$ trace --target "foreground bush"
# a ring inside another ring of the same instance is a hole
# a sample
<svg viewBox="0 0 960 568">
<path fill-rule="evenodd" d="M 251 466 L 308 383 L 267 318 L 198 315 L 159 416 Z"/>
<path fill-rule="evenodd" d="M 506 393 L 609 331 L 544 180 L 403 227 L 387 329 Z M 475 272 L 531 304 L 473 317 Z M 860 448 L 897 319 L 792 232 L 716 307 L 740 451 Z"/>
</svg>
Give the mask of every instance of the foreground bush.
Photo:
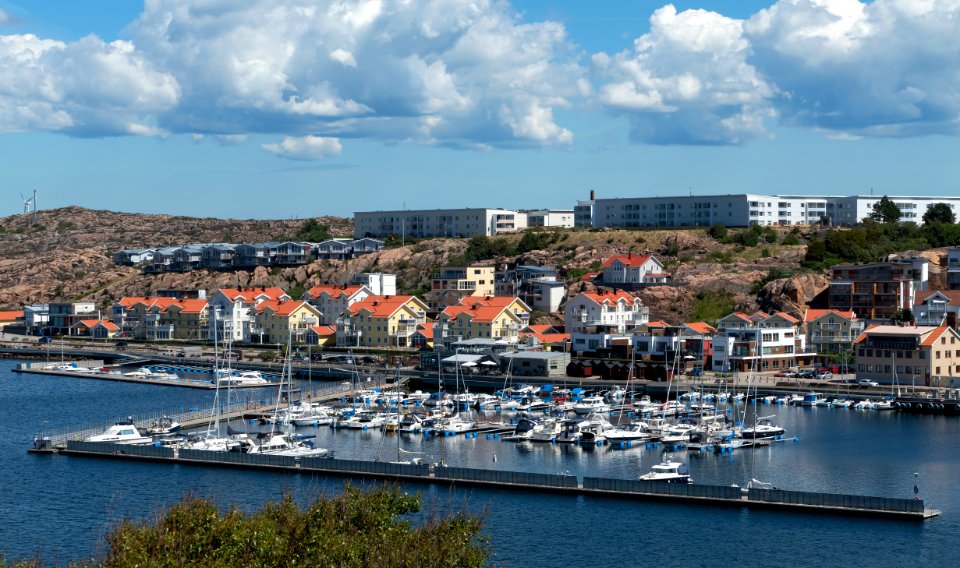
<svg viewBox="0 0 960 568">
<path fill-rule="evenodd" d="M 421 510 L 421 497 L 404 495 L 397 488 L 384 486 L 367 493 L 348 484 L 340 496 L 319 498 L 303 509 L 288 495 L 280 501 L 269 503 L 256 513 L 244 514 L 235 508 L 223 513 L 210 499 L 186 497 L 152 521 L 123 521 L 107 535 L 103 557 L 94 560 L 91 565 L 111 567 L 259 567 L 284 566 L 389 567 L 411 566 L 424 567 L 472 567 L 484 565 L 488 557 L 485 538 L 478 536 L 484 524 L 479 517 L 462 513 L 440 517 L 431 514 L 418 526 L 397 517 Z M 38 566 L 41 561 L 34 559 L 13 566 Z M 9 566 L 0 555 L 0 566 Z"/>
</svg>

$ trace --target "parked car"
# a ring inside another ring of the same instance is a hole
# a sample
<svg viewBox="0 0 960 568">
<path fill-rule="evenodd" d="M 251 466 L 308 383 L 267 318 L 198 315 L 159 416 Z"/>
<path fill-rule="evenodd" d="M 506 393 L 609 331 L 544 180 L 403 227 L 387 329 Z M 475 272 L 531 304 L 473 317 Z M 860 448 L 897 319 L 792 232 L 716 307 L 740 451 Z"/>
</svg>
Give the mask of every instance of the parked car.
<svg viewBox="0 0 960 568">
<path fill-rule="evenodd" d="M 797 372 L 790 370 L 779 370 L 774 375 L 775 377 L 792 378 L 797 376 Z"/>
<path fill-rule="evenodd" d="M 829 371 L 825 371 L 823 372 L 818 372 L 816 375 L 816 379 L 821 380 L 828 380 L 833 378 L 833 373 Z"/>
<path fill-rule="evenodd" d="M 806 369 L 801 371 L 796 375 L 800 378 L 815 378 L 816 376 L 816 371 L 815 371 L 811 369 Z"/>
<path fill-rule="evenodd" d="M 125 349 L 129 346 L 126 342 L 122 341 L 118 341 L 115 345 L 116 350 L 121 350 Z"/>
<path fill-rule="evenodd" d="M 52 342 L 52 338 L 47 336 L 40 337 L 38 341 L 39 344 L 49 344 Z"/>
<path fill-rule="evenodd" d="M 874 381 L 866 379 L 861 379 L 857 381 L 857 384 L 862 387 L 878 387 L 879 385 L 880 384 L 875 381 Z"/>
</svg>

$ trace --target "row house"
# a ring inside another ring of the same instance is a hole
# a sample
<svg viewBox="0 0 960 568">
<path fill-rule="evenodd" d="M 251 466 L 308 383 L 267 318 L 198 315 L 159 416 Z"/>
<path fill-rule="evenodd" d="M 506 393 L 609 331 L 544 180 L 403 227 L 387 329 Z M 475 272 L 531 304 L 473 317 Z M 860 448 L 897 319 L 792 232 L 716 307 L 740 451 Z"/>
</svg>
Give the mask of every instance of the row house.
<svg viewBox="0 0 960 568">
<path fill-rule="evenodd" d="M 107 339 L 115 337 L 119 332 L 119 327 L 110 321 L 97 319 L 82 320 L 76 324 L 76 331 L 73 335 L 90 337 L 100 339 Z"/>
<path fill-rule="evenodd" d="M 320 324 L 311 327 L 306 334 L 305 342 L 309 345 L 316 345 L 321 347 L 336 346 L 336 326 Z"/>
<path fill-rule="evenodd" d="M 365 299 L 374 294 L 370 289 L 362 285 L 318 285 L 306 291 L 301 298 L 316 308 L 319 313 L 320 323 L 327 324 L 334 324 L 339 316 L 352 305 Z"/>
<path fill-rule="evenodd" d="M 956 386 L 960 376 L 960 334 L 948 326 L 916 326 L 874 325 L 867 328 L 855 341 L 855 368 L 857 378 L 874 381 L 883 384 L 941 386 Z"/>
<path fill-rule="evenodd" d="M 571 336 L 563 331 L 554 326 L 546 324 L 532 324 L 526 326 L 520 330 L 520 338 L 521 342 L 531 347 L 535 347 L 550 351 L 567 351 Z"/>
<path fill-rule="evenodd" d="M 172 263 L 168 269 L 177 272 L 185 272 L 195 270 L 201 267 L 202 261 L 202 255 L 203 247 L 200 245 L 188 245 L 177 248 L 173 253 Z"/>
<path fill-rule="evenodd" d="M 207 299 L 182 299 L 167 297 L 123 297 L 112 306 L 112 322 L 117 328 L 117 333 L 140 340 L 185 340 L 204 341 L 209 339 L 209 309 Z"/>
<path fill-rule="evenodd" d="M 470 296 L 491 296 L 495 294 L 495 268 L 491 266 L 470 265 L 463 267 L 444 267 L 432 276 L 431 289 L 427 297 L 427 302 L 433 310 L 439 311 L 448 306 L 457 305 L 461 299 Z"/>
<path fill-rule="evenodd" d="M 174 261 L 174 254 L 179 247 L 162 247 L 154 250 L 150 260 L 142 264 L 142 271 L 145 273 L 162 273 L 171 271 Z"/>
<path fill-rule="evenodd" d="M 671 276 L 665 272 L 663 264 L 653 255 L 635 255 L 631 252 L 626 255 L 615 255 L 603 261 L 602 278 L 603 285 L 621 288 L 634 289 L 649 285 L 665 284 L 669 282 Z"/>
<path fill-rule="evenodd" d="M 257 306 L 266 301 L 285 301 L 293 299 L 280 288 L 219 288 L 210 298 L 211 316 L 218 338 L 222 340 L 232 340 L 238 342 L 250 342 L 254 334 L 255 322 L 255 311 Z"/>
<path fill-rule="evenodd" d="M 201 267 L 210 270 L 227 270 L 233 268 L 237 245 L 222 243 L 203 246 L 201 254 Z"/>
<path fill-rule="evenodd" d="M 309 333 L 320 323 L 320 312 L 307 302 L 284 299 L 277 300 L 266 300 L 257 304 L 254 317 L 253 338 L 262 343 L 285 343 L 289 337 L 293 343 L 302 343 L 307 342 Z"/>
<path fill-rule="evenodd" d="M 445 345 L 472 339 L 488 339 L 513 344 L 519 343 L 519 331 L 529 323 L 530 309 L 520 298 L 510 296 L 465 297 L 459 304 L 447 307 L 438 315 L 436 328 L 434 332 L 434 343 Z"/>
<path fill-rule="evenodd" d="M 421 300 L 413 296 L 382 296 L 370 295 L 362 301 L 350 305 L 336 321 L 337 344 L 344 346 L 391 347 L 408 348 L 413 347 L 413 337 L 417 330 L 419 324 L 425 323 L 428 306 Z"/>
<path fill-rule="evenodd" d="M 519 265 L 513 267 L 509 267 L 495 274 L 494 293 L 498 296 L 517 296 L 534 310 L 552 313 L 558 311 L 561 304 L 566 295 L 566 283 L 560 279 L 558 270 L 551 268 L 536 266 Z"/>
<path fill-rule="evenodd" d="M 903 309 L 912 309 L 916 302 L 917 296 L 928 289 L 928 260 L 924 258 L 905 259 L 857 265 L 853 264 L 843 264 L 832 267 L 832 276 L 828 291 L 828 308 L 843 311 L 854 311 L 864 320 L 871 323 L 888 323 Z"/>
<path fill-rule="evenodd" d="M 362 255 L 380 251 L 384 247 L 384 242 L 378 239 L 368 238 L 351 239 L 347 238 L 334 238 L 315 244 L 316 257 L 321 260 L 343 260 L 356 258 Z"/>
<path fill-rule="evenodd" d="M 695 322 L 671 325 L 661 321 L 650 321 L 636 327 L 633 332 L 632 343 L 633 356 L 639 361 L 649 361 L 662 363 L 681 372 L 693 367 L 704 368 L 712 356 L 712 342 L 717 329 L 704 322 Z"/>
<path fill-rule="evenodd" d="M 918 325 L 937 327 L 941 325 L 948 325 L 956 330 L 960 313 L 960 290 L 949 290 L 945 291 L 935 291 L 924 296 L 912 309 L 915 322 Z"/>
<path fill-rule="evenodd" d="M 804 316 L 808 343 L 811 351 L 820 354 L 850 353 L 853 342 L 862 332 L 865 325 L 858 319 L 854 311 L 847 311 L 832 309 L 807 309 Z"/>
<path fill-rule="evenodd" d="M 808 350 L 805 335 L 800 332 L 800 320 L 783 312 L 778 312 L 772 315 L 759 312 L 751 316 L 737 312 L 724 317 L 717 322 L 717 333 L 712 342 L 712 369 L 718 371 L 759 372 L 792 368 L 808 365 L 813 362 L 816 353 Z"/>
<path fill-rule="evenodd" d="M 133 266 L 143 264 L 141 263 L 152 261 L 154 249 L 150 248 L 142 249 L 122 249 L 116 252 L 113 257 L 113 261 L 117 265 Z"/>
<path fill-rule="evenodd" d="M 629 345 L 631 329 L 649 321 L 649 311 L 638 297 L 622 290 L 607 291 L 602 289 L 594 292 L 581 292 L 567 302 L 565 310 L 565 328 L 571 335 L 571 351 L 576 353 L 593 352 L 602 349 L 610 349 L 615 343 Z"/>
</svg>

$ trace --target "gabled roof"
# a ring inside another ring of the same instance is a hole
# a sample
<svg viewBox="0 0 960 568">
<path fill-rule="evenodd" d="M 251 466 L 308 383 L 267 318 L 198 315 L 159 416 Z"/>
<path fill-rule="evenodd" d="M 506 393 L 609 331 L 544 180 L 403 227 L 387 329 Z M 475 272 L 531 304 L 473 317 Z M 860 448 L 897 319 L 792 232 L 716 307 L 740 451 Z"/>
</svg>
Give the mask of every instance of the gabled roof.
<svg viewBox="0 0 960 568">
<path fill-rule="evenodd" d="M 690 322 L 683 325 L 698 333 L 706 335 L 716 333 L 717 329 L 710 325 L 705 322 Z"/>
<path fill-rule="evenodd" d="M 608 303 L 616 303 L 622 300 L 632 304 L 640 301 L 639 297 L 634 296 L 622 290 L 617 290 L 612 292 L 604 290 L 598 290 L 595 292 L 581 292 L 581 294 L 599 304 Z"/>
<path fill-rule="evenodd" d="M 936 328 L 928 335 L 922 341 L 921 345 L 927 346 L 932 345 L 943 335 L 951 330 L 949 326 L 943 325 Z"/>
<path fill-rule="evenodd" d="M 556 333 L 554 326 L 546 324 L 532 324 L 524 327 L 521 333 L 527 332 L 533 334 Z"/>
<path fill-rule="evenodd" d="M 645 325 L 649 328 L 665 328 L 671 326 L 667 322 L 660 320 L 655 320 L 651 321 L 647 321 Z"/>
<path fill-rule="evenodd" d="M 530 311 L 530 308 L 521 300 L 515 296 L 491 296 L 466 296 L 459 299 L 458 305 L 472 307 L 478 306 L 499 307 L 508 307 L 518 302 L 525 310 Z"/>
<path fill-rule="evenodd" d="M 810 309 L 808 308 L 804 315 L 804 322 L 811 322 L 824 316 L 832 314 L 845 319 L 855 319 L 856 317 L 854 311 L 844 311 L 832 309 Z"/>
<path fill-rule="evenodd" d="M 580 281 L 591 282 L 597 280 L 602 274 L 602 272 L 588 272 L 581 277 Z"/>
<path fill-rule="evenodd" d="M 723 317 L 720 321 L 724 321 L 734 317 L 746 323 L 754 323 L 754 320 L 749 316 L 741 312 L 734 312 Z"/>
<path fill-rule="evenodd" d="M 445 308 L 442 313 L 452 319 L 459 317 L 464 314 L 474 322 L 483 323 L 488 323 L 497 319 L 501 314 L 506 313 L 516 318 L 517 316 L 508 310 L 506 306 L 492 306 L 477 304 L 472 306 L 456 305 Z"/>
<path fill-rule="evenodd" d="M 320 337 L 324 337 L 331 336 L 336 334 L 336 326 L 332 325 L 313 325 L 310 329 L 316 334 Z"/>
<path fill-rule="evenodd" d="M 312 312 L 317 312 L 316 308 L 303 301 L 289 300 L 267 300 L 257 305 L 257 312 L 262 313 L 268 310 L 274 315 L 285 317 L 290 315 L 305 306 Z"/>
<path fill-rule="evenodd" d="M 947 304 L 953 306 L 960 306 L 960 290 L 939 290 L 927 294 L 920 302 L 920 304 L 924 304 L 931 298 L 939 294 L 947 298 Z"/>
<path fill-rule="evenodd" d="M 324 293 L 333 298 L 338 298 L 345 295 L 349 298 L 361 290 L 365 286 L 357 284 L 351 284 L 349 285 L 317 285 L 307 291 L 306 294 L 313 299 L 319 298 Z"/>
<path fill-rule="evenodd" d="M 640 267 L 653 257 L 649 254 L 643 255 L 634 255 L 630 253 L 626 255 L 614 255 L 610 257 L 603 262 L 603 268 L 607 268 L 613 265 L 614 261 L 619 261 L 628 266 L 635 267 Z"/>
<path fill-rule="evenodd" d="M 392 296 L 370 295 L 363 300 L 355 303 L 348 307 L 348 311 L 353 314 L 356 314 L 363 310 L 369 311 L 371 318 L 389 318 L 398 310 L 405 307 L 411 301 L 415 301 L 423 306 L 423 302 L 414 296 Z"/>
<path fill-rule="evenodd" d="M 24 310 L 17 311 L 0 311 L 0 321 L 12 321 L 24 317 Z"/>
<path fill-rule="evenodd" d="M 249 302 L 261 296 L 265 297 L 269 300 L 278 300 L 285 296 L 289 297 L 284 290 L 278 287 L 272 287 L 268 288 L 221 288 L 217 290 L 233 302 L 239 299 Z"/>
<path fill-rule="evenodd" d="M 855 344 L 863 341 L 870 336 L 878 335 L 883 336 L 905 336 L 916 337 L 920 339 L 921 345 L 926 346 L 932 345 L 935 341 L 945 333 L 952 330 L 946 325 L 937 327 L 931 326 L 910 326 L 888 325 L 875 325 L 868 326 L 854 342 Z"/>
<path fill-rule="evenodd" d="M 90 329 L 97 326 L 101 326 L 111 331 L 119 331 L 119 327 L 113 323 L 106 320 L 90 319 L 81 320 L 75 325 L 80 326 Z"/>
<path fill-rule="evenodd" d="M 415 334 L 419 334 L 427 339 L 434 339 L 434 333 L 433 322 L 427 322 L 425 323 L 418 324 L 416 329 Z"/>
<path fill-rule="evenodd" d="M 791 323 L 795 324 L 800 323 L 798 319 L 782 311 L 779 311 L 763 319 L 769 319 L 773 317 L 779 317 Z M 756 312 L 759 314 L 764 312 Z"/>
</svg>

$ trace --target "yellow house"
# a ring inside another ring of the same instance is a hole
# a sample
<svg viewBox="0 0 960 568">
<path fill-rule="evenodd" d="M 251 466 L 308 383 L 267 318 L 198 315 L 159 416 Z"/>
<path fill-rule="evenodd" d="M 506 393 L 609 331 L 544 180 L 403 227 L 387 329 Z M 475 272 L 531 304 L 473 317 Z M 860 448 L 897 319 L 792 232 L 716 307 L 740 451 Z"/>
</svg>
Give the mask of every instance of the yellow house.
<svg viewBox="0 0 960 568">
<path fill-rule="evenodd" d="M 347 346 L 392 347 L 408 348 L 414 346 L 413 338 L 418 326 L 426 321 L 427 304 L 414 296 L 379 296 L 371 295 L 347 308 L 338 319 L 337 328 L 337 344 Z"/>
<path fill-rule="evenodd" d="M 205 341 L 210 337 L 208 316 L 209 312 L 209 306 L 206 299 L 185 299 L 168 304 L 160 313 L 160 326 L 170 328 L 170 338 L 181 340 Z"/>
<path fill-rule="evenodd" d="M 311 327 L 306 336 L 305 342 L 310 345 L 316 345 L 322 347 L 336 345 L 336 326 L 319 324 Z"/>
<path fill-rule="evenodd" d="M 320 323 L 320 312 L 314 307 L 304 301 L 282 300 L 269 300 L 260 303 L 257 307 L 252 335 L 252 341 L 275 343 L 283 343 L 287 341 L 288 336 L 292 331 L 292 341 L 296 343 L 305 343 L 312 328 Z"/>
<path fill-rule="evenodd" d="M 464 297 L 459 304 L 445 308 L 438 318 L 442 337 L 435 337 L 434 341 L 464 340 L 478 338 L 507 341 L 516 344 L 519 340 L 519 333 L 529 322 L 530 309 L 521 299 L 511 296 Z"/>
<path fill-rule="evenodd" d="M 491 296 L 494 294 L 495 266 L 470 265 L 463 267 L 444 267 L 437 273 L 432 276 L 431 289 L 427 297 L 429 305 L 435 309 L 440 310 L 447 306 L 456 305 L 462 298 Z"/>
</svg>

